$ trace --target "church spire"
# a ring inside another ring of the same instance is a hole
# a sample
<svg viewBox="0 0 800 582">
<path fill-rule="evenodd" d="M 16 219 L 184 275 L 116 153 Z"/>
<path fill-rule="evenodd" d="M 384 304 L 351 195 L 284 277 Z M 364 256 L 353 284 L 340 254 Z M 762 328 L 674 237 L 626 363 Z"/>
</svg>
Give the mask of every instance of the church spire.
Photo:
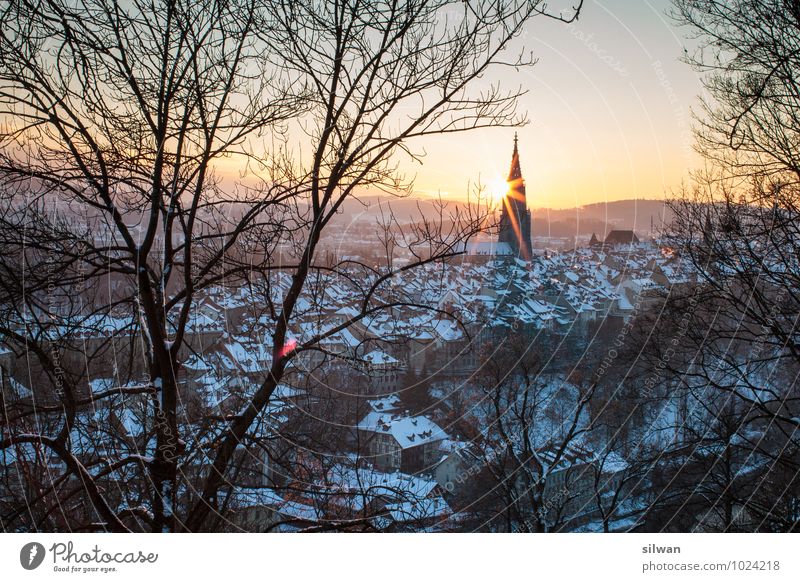
<svg viewBox="0 0 800 582">
<path fill-rule="evenodd" d="M 514 139 L 514 148 L 513 148 L 511 165 L 507 182 L 514 182 L 522 179 L 522 174 L 519 160 L 518 143 L 518 136 L 515 132 Z"/>
<path fill-rule="evenodd" d="M 511 250 L 513 255 L 527 261 L 531 260 L 532 255 L 531 234 L 531 214 L 527 207 L 525 188 L 520 165 L 517 134 L 515 133 L 511 165 L 508 179 L 509 187 L 509 192 L 503 199 L 503 205 L 500 223 L 499 242 L 506 243 Z"/>
</svg>

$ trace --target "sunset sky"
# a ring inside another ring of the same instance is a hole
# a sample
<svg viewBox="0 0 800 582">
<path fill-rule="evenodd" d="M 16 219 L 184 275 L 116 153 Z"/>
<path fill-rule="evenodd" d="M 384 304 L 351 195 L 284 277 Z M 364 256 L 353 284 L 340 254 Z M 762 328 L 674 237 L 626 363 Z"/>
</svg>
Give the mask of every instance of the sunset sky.
<svg viewBox="0 0 800 582">
<path fill-rule="evenodd" d="M 692 150 L 691 107 L 696 107 L 701 88 L 697 74 L 681 61 L 684 43 L 683 32 L 668 18 L 669 0 L 586 0 L 579 22 L 569 26 L 541 18 L 532 21 L 522 41 L 540 60 L 535 67 L 517 72 L 509 70 L 497 74 L 506 88 L 519 86 L 529 91 L 520 101 L 520 112 L 527 112 L 530 123 L 519 131 L 520 151 L 529 207 L 565 208 L 589 203 L 634 198 L 661 198 L 682 184 L 699 161 Z M 464 197 L 469 181 L 495 182 L 507 174 L 513 143 L 514 129 L 499 128 L 479 131 L 456 138 L 444 137 L 425 141 L 425 164 L 408 169 L 417 175 L 416 190 L 422 195 L 440 192 L 449 197 Z"/>
</svg>

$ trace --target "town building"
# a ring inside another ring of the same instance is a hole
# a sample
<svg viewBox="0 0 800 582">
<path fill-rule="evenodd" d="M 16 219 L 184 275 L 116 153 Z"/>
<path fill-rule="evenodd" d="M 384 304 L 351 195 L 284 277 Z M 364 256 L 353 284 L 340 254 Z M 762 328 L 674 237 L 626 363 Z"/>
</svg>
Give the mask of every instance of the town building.
<svg viewBox="0 0 800 582">
<path fill-rule="evenodd" d="M 515 133 L 511 165 L 508 179 L 509 191 L 503 198 L 503 205 L 499 228 L 498 243 L 506 243 L 512 250 L 513 255 L 529 262 L 532 257 L 531 230 L 531 214 L 527 206 L 525 184 L 521 170 L 518 147 L 518 138 Z"/>
</svg>

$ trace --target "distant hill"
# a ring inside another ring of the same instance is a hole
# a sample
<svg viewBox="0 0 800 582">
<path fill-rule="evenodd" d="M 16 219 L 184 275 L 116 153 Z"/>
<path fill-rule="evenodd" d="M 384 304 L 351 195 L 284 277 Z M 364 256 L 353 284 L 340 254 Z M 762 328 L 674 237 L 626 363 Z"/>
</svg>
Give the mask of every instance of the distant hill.
<svg viewBox="0 0 800 582">
<path fill-rule="evenodd" d="M 377 217 L 391 209 L 396 219 L 400 222 L 406 222 L 419 218 L 421 214 L 428 215 L 435 210 L 436 200 L 429 198 L 416 198 L 406 197 L 402 198 L 387 196 L 369 195 L 371 196 L 359 196 L 358 199 L 348 198 L 343 204 L 340 213 L 342 219 L 352 220 L 361 218 L 368 219 Z M 463 206 L 463 203 L 456 201 L 448 201 L 448 206 Z"/>
<path fill-rule="evenodd" d="M 569 209 L 554 209 L 542 208 L 532 209 L 534 236 L 548 236 L 559 237 L 591 235 L 594 231 L 601 240 L 609 230 L 617 229 L 634 230 L 640 233 L 651 233 L 651 223 L 657 232 L 663 224 L 671 222 L 673 215 L 663 200 L 622 200 L 605 203 L 597 203 Z"/>
<path fill-rule="evenodd" d="M 663 200 L 623 200 L 604 203 L 598 203 L 566 209 L 532 208 L 533 221 L 532 230 L 534 236 L 568 237 L 575 236 L 588 236 L 595 232 L 602 239 L 609 230 L 620 229 L 634 230 L 640 233 L 650 233 L 651 219 L 656 231 L 664 223 L 668 223 L 673 217 Z M 366 220 L 372 221 L 390 208 L 398 222 L 407 222 L 418 218 L 422 215 L 430 216 L 435 210 L 435 201 L 430 199 L 412 198 L 396 198 L 385 196 L 365 196 L 358 200 L 350 199 L 343 204 L 338 221 L 347 222 Z M 449 202 L 450 205 L 459 206 L 461 202 Z"/>
</svg>

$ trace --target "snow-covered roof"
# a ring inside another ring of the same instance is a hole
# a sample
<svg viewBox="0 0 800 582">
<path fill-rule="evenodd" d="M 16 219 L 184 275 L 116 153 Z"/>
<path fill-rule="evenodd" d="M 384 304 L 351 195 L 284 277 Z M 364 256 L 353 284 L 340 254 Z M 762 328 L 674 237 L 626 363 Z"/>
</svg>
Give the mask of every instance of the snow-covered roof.
<svg viewBox="0 0 800 582">
<path fill-rule="evenodd" d="M 374 366 L 389 366 L 399 364 L 399 361 L 383 351 L 376 349 L 364 355 L 361 359 Z"/>
<path fill-rule="evenodd" d="M 368 402 L 373 411 L 378 412 L 388 412 L 398 410 L 402 404 L 398 396 L 394 395 L 391 395 L 386 397 L 372 400 Z"/>
<path fill-rule="evenodd" d="M 359 423 L 358 428 L 365 431 L 383 434 L 390 434 L 401 448 L 405 449 L 444 439 L 448 436 L 439 426 L 425 416 L 408 416 L 400 414 L 372 411 Z"/>
<path fill-rule="evenodd" d="M 393 519 L 398 522 L 411 521 L 416 521 L 446 517 L 453 511 L 441 496 L 436 496 L 400 503 L 387 505 L 386 507 Z"/>
</svg>

